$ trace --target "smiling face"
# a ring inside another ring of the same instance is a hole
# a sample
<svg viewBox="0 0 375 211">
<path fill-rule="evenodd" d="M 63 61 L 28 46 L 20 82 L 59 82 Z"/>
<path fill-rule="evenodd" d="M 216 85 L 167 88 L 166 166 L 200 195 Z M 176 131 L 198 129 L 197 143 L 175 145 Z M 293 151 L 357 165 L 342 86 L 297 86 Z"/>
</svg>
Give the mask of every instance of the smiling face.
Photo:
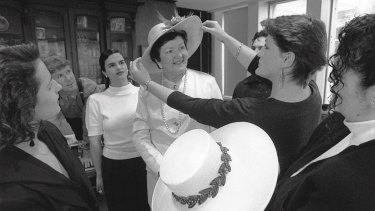
<svg viewBox="0 0 375 211">
<path fill-rule="evenodd" d="M 68 91 L 66 92 L 78 90 L 76 79 L 72 70 L 70 66 L 66 66 L 62 68 L 58 70 L 57 70 L 52 74 L 52 78 L 62 86 L 62 91 Z"/>
<path fill-rule="evenodd" d="M 111 82 L 111 86 L 118 87 L 128 83 L 128 78 L 127 80 L 128 72 L 128 68 L 125 61 L 123 57 L 120 53 L 113 53 L 105 60 L 104 64 L 105 70 L 104 74 L 109 78 Z"/>
<path fill-rule="evenodd" d="M 39 83 L 39 89 L 36 98 L 35 113 L 34 120 L 47 120 L 52 118 L 56 116 L 60 111 L 60 107 L 58 101 L 59 97 L 58 93 L 61 89 L 61 85 L 54 80 L 52 78 L 44 63 L 38 58 L 35 62 L 35 67 L 36 71 L 35 76 L 36 79 Z"/>
<path fill-rule="evenodd" d="M 364 88 L 360 85 L 361 79 L 359 75 L 352 70 L 349 69 L 343 74 L 340 81 L 342 82 L 337 85 L 331 88 L 340 96 L 337 101 L 335 109 L 337 111 L 344 115 L 347 121 L 351 122 L 364 121 L 373 119 L 373 116 L 371 114 L 371 110 L 373 106 L 371 104 L 374 93 L 375 87 Z"/>
<path fill-rule="evenodd" d="M 266 40 L 266 43 L 258 55 L 260 56 L 259 65 L 257 71 L 256 69 L 256 74 L 260 76 L 272 80 L 270 81 L 275 81 L 279 80 L 280 74 L 281 70 L 282 72 L 284 57 L 283 59 L 282 53 L 272 37 L 268 36 Z"/>
<path fill-rule="evenodd" d="M 184 73 L 186 69 L 187 65 L 188 57 L 188 52 L 184 42 L 183 38 L 179 36 L 176 37 L 176 38 L 165 43 L 160 49 L 160 61 L 158 62 L 159 66 L 163 68 L 166 74 L 170 73 L 175 74 L 177 74 Z"/>
</svg>

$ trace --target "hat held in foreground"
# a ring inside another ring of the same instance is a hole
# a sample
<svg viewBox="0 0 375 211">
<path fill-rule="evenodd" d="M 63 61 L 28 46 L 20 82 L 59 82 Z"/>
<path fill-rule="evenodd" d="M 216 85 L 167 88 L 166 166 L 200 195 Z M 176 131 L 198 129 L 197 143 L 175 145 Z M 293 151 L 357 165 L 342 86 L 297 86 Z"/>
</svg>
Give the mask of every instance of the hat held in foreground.
<svg viewBox="0 0 375 211">
<path fill-rule="evenodd" d="M 185 31 L 187 35 L 187 41 L 186 46 L 188 53 L 188 57 L 192 56 L 197 49 L 201 43 L 203 35 L 203 30 L 201 29 L 202 25 L 201 19 L 195 15 L 186 17 L 182 16 L 182 17 L 178 16 L 174 17 L 169 21 L 165 23 L 160 23 L 151 28 L 148 35 L 148 46 L 144 52 L 142 56 L 141 61 L 145 68 L 151 73 L 155 73 L 159 71 L 159 69 L 155 63 L 152 60 L 150 56 L 150 52 L 154 44 L 160 37 L 168 32 L 173 31 Z"/>
<path fill-rule="evenodd" d="M 275 187 L 278 174 L 278 160 L 276 150 L 270 137 L 259 127 L 250 123 L 238 122 L 221 127 L 209 134 L 201 129 L 192 130 L 185 133 L 175 140 L 164 155 L 160 168 L 160 177 L 153 192 L 152 211 L 175 211 L 179 210 L 220 211 L 234 210 L 239 211 L 262 210 L 267 206 Z"/>
</svg>

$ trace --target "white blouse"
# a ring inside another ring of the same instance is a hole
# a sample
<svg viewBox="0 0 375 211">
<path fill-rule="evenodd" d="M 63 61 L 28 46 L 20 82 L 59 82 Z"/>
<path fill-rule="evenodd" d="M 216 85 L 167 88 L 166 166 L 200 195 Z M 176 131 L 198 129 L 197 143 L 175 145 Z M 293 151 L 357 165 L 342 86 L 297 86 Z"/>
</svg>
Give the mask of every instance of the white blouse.
<svg viewBox="0 0 375 211">
<path fill-rule="evenodd" d="M 139 97 L 136 115 L 133 127 L 133 140 L 136 147 L 149 168 L 155 173 L 159 172 L 160 163 L 164 153 L 175 139 L 182 134 L 193 129 L 202 129 L 209 132 L 213 129 L 206 125 L 201 124 L 188 116 L 168 106 L 161 101 L 142 87 L 139 89 Z M 183 92 L 185 87 L 185 94 L 193 97 L 209 99 L 213 98 L 222 99 L 222 95 L 214 77 L 208 74 L 188 69 L 187 72 L 187 78 L 183 77 L 179 85 L 165 79 L 163 81 L 164 86 Z M 164 115 L 164 121 L 162 115 L 162 110 Z M 163 104 L 163 109 L 160 108 Z M 167 124 L 168 128 L 164 125 Z"/>
</svg>

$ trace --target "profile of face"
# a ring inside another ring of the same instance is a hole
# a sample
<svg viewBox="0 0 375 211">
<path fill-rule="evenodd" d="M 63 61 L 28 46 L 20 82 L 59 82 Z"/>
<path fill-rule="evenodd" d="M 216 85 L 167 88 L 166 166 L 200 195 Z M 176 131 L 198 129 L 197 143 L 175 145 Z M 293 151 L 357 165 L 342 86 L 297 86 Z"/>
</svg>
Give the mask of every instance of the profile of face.
<svg viewBox="0 0 375 211">
<path fill-rule="evenodd" d="M 343 73 L 341 79 L 340 78 L 341 83 L 337 84 L 338 85 L 331 88 L 340 96 L 337 101 L 336 105 L 335 110 L 341 113 L 345 117 L 347 121 L 352 122 L 371 120 L 371 96 L 374 96 L 375 88 L 374 86 L 367 88 L 363 88 L 360 83 L 361 79 L 360 75 L 354 71 L 349 69 Z"/>
<path fill-rule="evenodd" d="M 125 61 L 123 57 L 120 53 L 113 53 L 105 60 L 104 64 L 105 68 L 105 72 L 102 73 L 109 78 L 111 82 L 112 86 L 121 85 L 125 82 L 129 81 L 128 80 L 127 78 L 128 74 L 128 68 Z"/>
<path fill-rule="evenodd" d="M 272 36 L 268 36 L 265 45 L 259 53 L 260 58 L 258 68 L 256 71 L 256 74 L 262 77 L 272 80 L 272 81 L 279 80 L 280 76 L 280 72 L 281 72 L 284 65 L 284 58 L 283 53 L 280 49 L 276 44 Z"/>
<path fill-rule="evenodd" d="M 255 39 L 251 47 L 254 51 L 258 54 L 265 45 L 266 39 L 266 37 L 259 37 Z"/>
<path fill-rule="evenodd" d="M 169 41 L 164 44 L 160 49 L 160 60 L 158 63 L 159 66 L 162 67 L 164 71 L 174 73 L 184 73 L 187 67 L 188 57 L 188 52 L 183 39 L 181 36 L 178 36 L 174 39 Z"/>
<path fill-rule="evenodd" d="M 35 78 L 39 83 L 39 87 L 38 92 L 36 98 L 35 113 L 34 120 L 47 120 L 52 118 L 56 116 L 60 111 L 60 107 L 58 101 L 59 97 L 58 93 L 61 89 L 61 85 L 51 78 L 50 73 L 44 63 L 39 59 L 37 59 L 34 64 L 36 69 Z"/>
<path fill-rule="evenodd" d="M 66 66 L 61 69 L 57 70 L 52 74 L 52 78 L 62 86 L 62 91 L 66 91 L 66 92 L 78 90 L 76 79 L 74 74 L 70 66 Z"/>
</svg>

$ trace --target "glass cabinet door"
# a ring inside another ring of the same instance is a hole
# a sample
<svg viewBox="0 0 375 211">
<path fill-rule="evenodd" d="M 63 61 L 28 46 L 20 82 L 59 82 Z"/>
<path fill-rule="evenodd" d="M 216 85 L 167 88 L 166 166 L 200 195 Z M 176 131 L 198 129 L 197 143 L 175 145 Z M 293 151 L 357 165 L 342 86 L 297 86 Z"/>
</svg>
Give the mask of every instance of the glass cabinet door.
<svg viewBox="0 0 375 211">
<path fill-rule="evenodd" d="M 4 6 L 0 6 L 0 46 L 4 46 L 21 44 L 24 40 L 22 27 L 21 16 L 21 12 L 13 8 Z"/>
<path fill-rule="evenodd" d="M 110 18 L 110 48 L 119 50 L 124 57 L 125 61 L 129 64 L 129 63 L 132 59 L 132 50 L 131 45 L 132 47 L 131 38 L 131 24 L 130 20 L 124 17 L 114 17 Z"/>
<path fill-rule="evenodd" d="M 64 27 L 63 16 L 59 14 L 47 11 L 41 11 L 35 14 L 35 35 L 37 43 L 40 53 L 41 57 L 44 58 L 50 56 L 57 56 L 61 57 L 66 58 L 66 48 L 64 31 Z"/>
<path fill-rule="evenodd" d="M 97 18 L 93 16 L 79 15 L 75 18 L 76 36 L 77 48 L 78 58 L 78 62 L 80 77 L 84 77 L 89 78 L 98 83 L 102 82 L 101 81 L 101 73 L 99 65 L 100 49 L 100 44 L 99 39 L 100 41 L 99 30 L 99 22 Z"/>
</svg>

